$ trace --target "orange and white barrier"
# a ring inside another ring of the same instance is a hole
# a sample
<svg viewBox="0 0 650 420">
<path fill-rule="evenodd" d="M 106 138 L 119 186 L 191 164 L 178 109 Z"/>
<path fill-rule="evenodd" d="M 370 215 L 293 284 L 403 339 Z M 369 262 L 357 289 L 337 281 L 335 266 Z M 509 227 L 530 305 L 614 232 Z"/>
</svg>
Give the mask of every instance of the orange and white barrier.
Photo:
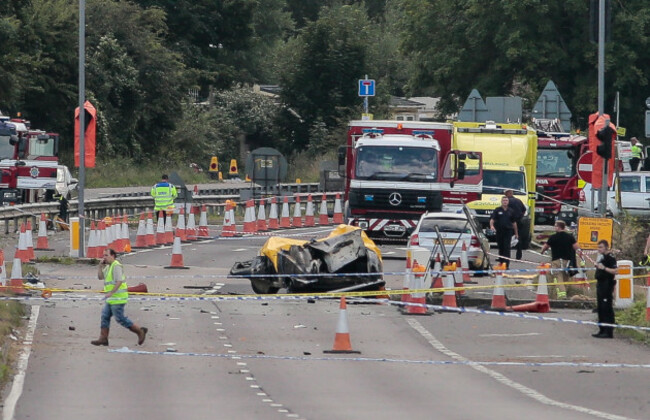
<svg viewBox="0 0 650 420">
<path fill-rule="evenodd" d="M 14 259 L 18 259 L 22 262 L 29 262 L 29 255 L 27 250 L 26 237 L 26 227 L 24 223 L 21 223 L 19 236 L 18 243 L 15 254 Z"/>
<path fill-rule="evenodd" d="M 174 239 L 172 249 L 171 262 L 169 266 L 163 268 L 170 269 L 189 269 L 184 264 L 181 244 L 181 240 L 180 236 L 176 235 Z"/>
<path fill-rule="evenodd" d="M 49 247 L 47 232 L 47 222 L 45 214 L 41 213 L 39 224 L 38 234 L 36 246 L 35 250 L 42 250 L 49 251 L 53 250 Z"/>
<path fill-rule="evenodd" d="M 464 276 L 462 272 L 463 270 L 461 260 L 459 257 L 456 263 L 456 270 L 454 274 L 454 276 L 455 282 L 454 287 L 458 288 L 462 288 L 458 291 L 458 294 L 463 295 L 467 294 L 464 288 Z"/>
<path fill-rule="evenodd" d="M 255 217 L 255 212 L 254 201 L 251 199 L 246 202 L 245 213 L 244 217 L 243 232 L 246 233 L 254 233 L 257 231 L 257 227 Z"/>
<path fill-rule="evenodd" d="M 506 268 L 505 264 L 502 263 L 496 267 L 497 273 L 496 272 L 495 286 L 493 290 L 493 295 L 491 305 L 491 310 L 501 311 L 506 310 L 506 304 L 505 293 L 503 285 L 503 272 Z"/>
<path fill-rule="evenodd" d="M 404 312 L 410 315 L 427 315 L 428 313 L 426 305 L 426 297 L 424 293 L 420 292 L 413 292 L 410 297 L 410 302 L 418 305 L 407 305 Z M 420 290 L 424 288 L 426 267 L 414 260 L 413 262 L 411 280 L 411 290 Z"/>
<path fill-rule="evenodd" d="M 463 283 L 471 283 L 471 278 L 469 268 L 468 253 L 467 247 L 465 242 L 463 240 L 461 250 L 460 264 L 463 272 Z"/>
<path fill-rule="evenodd" d="M 439 253 L 438 252 L 434 261 L 433 271 L 439 274 L 435 274 L 435 276 L 432 281 L 432 285 L 431 287 L 435 289 L 443 288 L 443 277 L 441 272 L 442 270 L 441 257 Z"/>
<path fill-rule="evenodd" d="M 172 221 L 172 212 L 168 211 L 165 218 L 164 234 L 164 238 L 165 244 L 173 244 L 174 240 L 174 235 Z"/>
<path fill-rule="evenodd" d="M 97 258 L 102 258 L 104 252 L 107 248 L 106 227 L 104 221 L 99 221 L 99 229 L 96 233 L 97 245 Z"/>
<path fill-rule="evenodd" d="M 95 222 L 91 220 L 90 227 L 87 250 L 86 255 L 87 258 L 98 258 L 97 249 L 97 231 L 95 226 Z"/>
<path fill-rule="evenodd" d="M 616 276 L 616 283 L 614 293 L 614 308 L 619 309 L 623 309 L 631 307 L 634 302 L 634 280 L 633 261 L 629 260 L 619 260 L 617 262 L 618 272 Z"/>
<path fill-rule="evenodd" d="M 325 226 L 330 224 L 327 205 L 327 198 L 326 194 L 322 194 L 321 202 L 319 212 L 319 225 L 321 226 Z"/>
<path fill-rule="evenodd" d="M 293 218 L 292 223 L 293 227 L 301 227 L 303 226 L 302 217 L 302 212 L 301 205 L 300 196 L 296 194 L 295 197 L 295 202 L 294 207 Z"/>
<path fill-rule="evenodd" d="M 340 224 L 345 223 L 344 220 L 341 201 L 340 195 L 338 192 L 336 195 L 334 207 L 333 219 L 333 223 L 336 224 Z"/>
<path fill-rule="evenodd" d="M 14 258 L 12 266 L 11 276 L 9 284 L 10 287 L 9 290 L 14 293 L 19 294 L 24 294 L 25 292 L 23 285 L 22 263 L 19 258 Z"/>
<path fill-rule="evenodd" d="M 345 297 L 341 297 L 340 304 L 340 311 L 336 331 L 333 349 L 324 351 L 324 353 L 344 353 L 348 354 L 353 353 L 361 353 L 352 349 L 348 324 L 347 319 L 347 310 Z"/>
<path fill-rule="evenodd" d="M 315 221 L 314 210 L 315 212 L 312 196 L 310 193 L 307 198 L 307 202 L 305 216 L 305 221 L 304 225 L 307 227 L 311 227 L 315 226 Z"/>
<path fill-rule="evenodd" d="M 271 200 L 269 214 L 268 228 L 272 230 L 274 230 L 279 229 L 278 214 L 278 210 L 277 201 L 276 197 L 272 197 Z"/>
<path fill-rule="evenodd" d="M 538 267 L 541 271 L 539 272 L 538 281 L 538 285 L 535 302 L 544 303 L 550 306 L 549 298 L 548 294 L 547 275 L 546 275 L 550 266 L 549 264 L 544 264 Z"/>
<path fill-rule="evenodd" d="M 122 228 L 122 238 L 123 242 L 122 247 L 123 252 L 131 252 L 131 246 L 130 233 L 128 221 L 128 217 L 126 214 L 123 216 L 123 220 L 121 228 Z"/>
<path fill-rule="evenodd" d="M 291 220 L 289 216 L 289 208 L 288 197 L 284 195 L 283 200 L 280 222 L 280 227 L 283 228 L 290 228 L 291 226 Z"/>
<path fill-rule="evenodd" d="M 411 286 L 411 282 L 410 277 L 411 279 L 412 259 L 412 252 L 409 248 L 406 252 L 406 264 L 405 268 L 406 268 L 404 276 L 403 290 L 410 290 Z M 409 302 L 411 295 L 407 293 L 403 293 L 405 294 L 401 294 L 401 302 Z"/>
<path fill-rule="evenodd" d="M 257 231 L 262 232 L 268 231 L 268 227 L 266 218 L 265 199 L 261 199 L 259 203 L 258 209 L 257 224 Z"/>
<path fill-rule="evenodd" d="M 232 209 L 233 204 L 229 201 L 227 201 L 225 206 L 224 217 L 222 228 L 221 237 L 231 237 L 236 235 L 236 227 L 233 218 L 232 214 L 234 213 Z"/>
</svg>

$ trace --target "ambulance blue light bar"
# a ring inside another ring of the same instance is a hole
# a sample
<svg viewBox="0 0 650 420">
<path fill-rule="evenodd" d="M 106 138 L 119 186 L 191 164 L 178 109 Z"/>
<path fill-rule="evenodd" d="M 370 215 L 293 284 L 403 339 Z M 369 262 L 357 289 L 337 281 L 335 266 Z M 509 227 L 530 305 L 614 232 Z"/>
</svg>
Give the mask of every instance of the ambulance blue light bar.
<svg viewBox="0 0 650 420">
<path fill-rule="evenodd" d="M 365 133 L 383 134 L 384 132 L 384 130 L 383 129 L 371 128 L 366 128 L 362 130 L 362 133 L 367 134 Z"/>
</svg>

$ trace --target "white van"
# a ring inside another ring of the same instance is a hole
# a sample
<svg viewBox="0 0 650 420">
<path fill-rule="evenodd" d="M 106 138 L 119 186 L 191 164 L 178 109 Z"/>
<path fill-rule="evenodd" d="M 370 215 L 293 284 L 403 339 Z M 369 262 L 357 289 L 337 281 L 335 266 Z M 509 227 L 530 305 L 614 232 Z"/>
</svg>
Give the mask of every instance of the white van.
<svg viewBox="0 0 650 420">
<path fill-rule="evenodd" d="M 608 212 L 615 217 L 621 215 L 622 211 L 631 216 L 643 218 L 650 218 L 650 172 L 623 172 L 619 174 L 619 187 L 621 198 L 621 210 L 617 205 L 615 188 L 617 184 L 615 177 L 614 182 L 614 187 L 609 188 L 607 194 L 607 208 Z M 580 216 L 588 216 L 592 215 L 590 212 L 592 196 L 592 184 L 586 184 L 580 194 L 579 208 L 578 212 Z M 595 212 L 598 213 L 599 190 L 593 194 Z"/>
</svg>

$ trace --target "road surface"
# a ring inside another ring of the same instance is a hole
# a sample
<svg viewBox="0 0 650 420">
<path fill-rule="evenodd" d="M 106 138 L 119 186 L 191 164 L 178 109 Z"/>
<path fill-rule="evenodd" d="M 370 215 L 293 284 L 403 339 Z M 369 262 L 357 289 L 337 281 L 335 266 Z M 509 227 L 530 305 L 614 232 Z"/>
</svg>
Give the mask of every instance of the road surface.
<svg viewBox="0 0 650 420">
<path fill-rule="evenodd" d="M 5 420 L 13 412 L 15 419 L 69 419 L 130 418 L 163 420 L 221 418 L 252 419 L 373 419 L 416 418 L 475 419 L 650 419 L 650 402 L 647 395 L 650 368 L 600 367 L 594 364 L 628 363 L 641 365 L 650 362 L 648 348 L 621 339 L 598 340 L 591 337 L 594 328 L 572 324 L 471 314 L 439 314 L 419 317 L 402 315 L 393 305 L 349 304 L 347 312 L 352 346 L 362 354 L 336 355 L 322 353 L 332 347 L 339 312 L 337 300 L 319 300 L 313 303 L 284 300 L 270 301 L 130 301 L 126 313 L 137 323 L 148 327 L 150 332 L 144 346 L 136 346 L 136 335 L 113 323 L 108 347 L 93 347 L 88 343 L 98 335 L 101 302 L 84 300 L 89 289 L 100 289 L 100 282 L 94 279 L 96 266 L 40 265 L 48 287 L 75 288 L 74 300 L 58 300 L 40 305 L 32 341 L 23 346 L 31 350 L 21 392 L 4 402 Z M 184 259 L 190 270 L 163 270 L 170 260 L 170 248 L 148 250 L 122 257 L 131 284 L 145 282 L 152 293 L 196 293 L 202 285 L 224 294 L 252 293 L 247 280 L 223 278 L 234 262 L 254 257 L 264 238 L 246 238 L 208 241 L 183 245 Z M 561 310 L 556 315 L 572 319 L 595 320 L 591 311 Z M 392 259 L 385 261 L 386 271 L 403 270 L 404 260 Z M 400 246 L 385 246 L 382 251 L 394 257 L 404 254 Z M 392 276 L 387 281 L 392 288 L 401 288 L 401 278 Z M 541 261 L 540 257 L 527 251 L 524 259 Z"/>
</svg>

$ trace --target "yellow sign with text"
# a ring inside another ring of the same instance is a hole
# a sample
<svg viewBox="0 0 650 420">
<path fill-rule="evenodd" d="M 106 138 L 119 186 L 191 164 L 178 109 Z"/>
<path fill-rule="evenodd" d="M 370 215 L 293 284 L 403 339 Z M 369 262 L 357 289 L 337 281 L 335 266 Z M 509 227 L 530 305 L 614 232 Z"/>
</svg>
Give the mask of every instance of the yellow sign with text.
<svg viewBox="0 0 650 420">
<path fill-rule="evenodd" d="M 597 249 L 597 243 L 602 240 L 607 240 L 611 247 L 612 245 L 613 219 L 601 218 L 580 217 L 578 221 L 578 238 L 577 240 L 579 247 L 585 250 L 593 250 Z"/>
</svg>

